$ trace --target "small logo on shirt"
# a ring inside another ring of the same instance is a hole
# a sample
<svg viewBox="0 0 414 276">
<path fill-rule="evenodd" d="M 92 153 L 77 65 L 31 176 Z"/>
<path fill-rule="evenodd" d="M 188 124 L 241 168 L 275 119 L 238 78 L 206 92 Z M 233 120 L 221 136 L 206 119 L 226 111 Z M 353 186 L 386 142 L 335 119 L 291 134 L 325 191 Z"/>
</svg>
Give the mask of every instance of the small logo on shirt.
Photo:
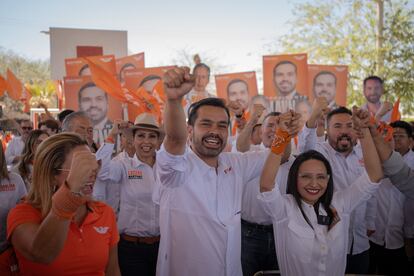
<svg viewBox="0 0 414 276">
<path fill-rule="evenodd" d="M 232 171 L 232 167 L 227 167 L 229 168 L 224 169 L 224 174 L 227 174 L 231 172 Z"/>
<path fill-rule="evenodd" d="M 128 173 L 128 179 L 142 179 L 143 177 L 142 171 L 138 170 L 129 170 Z"/>
<path fill-rule="evenodd" d="M 104 226 L 97 227 L 95 226 L 93 227 L 97 233 L 102 234 L 106 234 L 108 231 L 109 227 L 102 227 Z"/>
</svg>

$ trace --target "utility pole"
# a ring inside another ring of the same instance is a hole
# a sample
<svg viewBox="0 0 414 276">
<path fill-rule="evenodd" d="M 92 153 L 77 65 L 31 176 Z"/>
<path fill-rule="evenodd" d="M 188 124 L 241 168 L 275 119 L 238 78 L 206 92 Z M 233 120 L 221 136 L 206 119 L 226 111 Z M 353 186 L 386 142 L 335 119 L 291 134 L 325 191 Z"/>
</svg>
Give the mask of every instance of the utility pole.
<svg viewBox="0 0 414 276">
<path fill-rule="evenodd" d="M 376 0 L 377 4 L 377 36 L 376 40 L 377 56 L 377 74 L 382 75 L 383 71 L 384 62 L 383 47 L 383 39 L 384 19 L 384 1 L 382 0 Z"/>
</svg>

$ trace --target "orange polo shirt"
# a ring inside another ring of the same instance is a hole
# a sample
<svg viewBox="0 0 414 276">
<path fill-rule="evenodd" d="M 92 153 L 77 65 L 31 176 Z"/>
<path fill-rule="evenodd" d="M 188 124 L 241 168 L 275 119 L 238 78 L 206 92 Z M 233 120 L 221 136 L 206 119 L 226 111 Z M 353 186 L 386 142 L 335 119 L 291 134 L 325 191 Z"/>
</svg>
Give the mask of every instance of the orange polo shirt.
<svg viewBox="0 0 414 276">
<path fill-rule="evenodd" d="M 21 275 L 57 275 L 61 276 L 66 275 L 105 275 L 105 270 L 108 262 L 110 249 L 118 243 L 119 239 L 115 216 L 112 208 L 105 204 L 100 202 L 93 202 L 88 205 L 92 211 L 89 211 L 83 223 L 79 228 L 74 222 L 70 222 L 70 227 L 66 241 L 63 249 L 53 262 L 47 265 L 33 262 L 28 260 L 16 250 L 16 253 L 19 264 Z M 42 220 L 40 210 L 36 209 L 27 203 L 21 203 L 11 210 L 8 216 L 7 227 L 7 238 L 10 239 L 11 235 L 16 227 L 25 223 L 33 223 L 40 224 Z"/>
</svg>

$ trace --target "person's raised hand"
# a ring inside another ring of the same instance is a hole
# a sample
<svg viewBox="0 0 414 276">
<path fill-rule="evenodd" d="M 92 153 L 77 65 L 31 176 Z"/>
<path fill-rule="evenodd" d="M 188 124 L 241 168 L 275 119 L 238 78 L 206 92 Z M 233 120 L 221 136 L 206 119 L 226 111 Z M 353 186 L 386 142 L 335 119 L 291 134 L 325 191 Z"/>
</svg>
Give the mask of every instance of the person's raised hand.
<svg viewBox="0 0 414 276">
<path fill-rule="evenodd" d="M 80 193 L 83 188 L 87 185 L 93 185 L 98 168 L 99 170 L 99 165 L 94 154 L 92 154 L 88 149 L 83 151 L 78 151 L 73 153 L 71 166 L 68 175 L 66 179 L 68 187 L 72 192 L 76 193 Z"/>
<path fill-rule="evenodd" d="M 164 87 L 164 91 L 167 99 L 172 100 L 180 100 L 182 97 L 190 92 L 194 85 L 194 77 L 190 75 L 190 69 L 187 67 L 178 67 L 171 69 L 166 72 L 163 77 Z"/>
</svg>

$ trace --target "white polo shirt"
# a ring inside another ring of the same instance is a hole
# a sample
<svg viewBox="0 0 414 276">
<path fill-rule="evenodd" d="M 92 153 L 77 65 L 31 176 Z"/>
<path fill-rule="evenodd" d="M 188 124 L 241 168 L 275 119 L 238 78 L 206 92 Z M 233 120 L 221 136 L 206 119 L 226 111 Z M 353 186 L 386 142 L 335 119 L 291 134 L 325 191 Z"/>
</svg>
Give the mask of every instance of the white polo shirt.
<svg viewBox="0 0 414 276">
<path fill-rule="evenodd" d="M 361 149 L 359 145 L 354 146 L 353 150 L 346 158 L 330 146 L 329 142 L 318 142 L 316 132 L 316 128 L 307 128 L 306 124 L 299 135 L 299 144 L 300 152 L 303 152 L 312 149 L 316 150 L 323 154 L 327 160 L 329 160 L 333 173 L 334 187 L 334 191 L 342 191 L 351 185 L 360 176 L 365 172 L 364 163 Z M 349 244 L 348 253 L 353 255 L 361 253 L 369 249 L 369 241 L 366 234 L 367 230 L 366 220 L 365 219 L 367 202 L 362 202 L 354 211 L 351 216 L 350 223 Z"/>
<path fill-rule="evenodd" d="M 162 144 L 161 150 L 157 154 L 157 169 L 161 183 L 160 200 L 160 217 L 161 239 L 159 250 L 157 268 L 157 275 L 198 276 L 221 276 L 242 275 L 241 264 L 241 225 L 240 220 L 242 196 L 244 185 L 258 176 L 261 172 L 268 151 L 248 153 L 220 153 L 218 160 L 218 169 L 211 167 L 198 157 L 188 146 L 183 155 L 173 155 L 167 152 Z"/>
<path fill-rule="evenodd" d="M 22 179 L 17 173 L 9 172 L 9 179 L 5 178 L 1 179 L 0 186 L 0 221 L 1 225 L 0 230 L 0 254 L 6 249 L 8 244 L 7 239 L 6 233 L 7 227 L 6 228 L 7 221 L 7 217 L 10 209 L 14 208 L 15 206 L 26 193 L 26 188 L 24 183 Z"/>
<path fill-rule="evenodd" d="M 120 185 L 120 205 L 117 224 L 120 234 L 125 234 L 138 237 L 148 237 L 159 236 L 159 207 L 153 202 L 152 198 L 153 194 L 157 188 L 156 181 L 156 172 L 155 165 L 152 167 L 138 159 L 136 155 L 132 158 L 123 158 L 110 160 L 114 144 L 105 143 L 98 151 L 100 157 L 105 156 L 102 160 L 102 166 L 97 179 L 108 181 L 113 185 Z"/>
<path fill-rule="evenodd" d="M 317 217 L 313 206 L 302 201 L 302 208 L 309 220 L 313 228 L 311 228 L 304 218 L 298 206 L 296 201 L 292 195 L 282 195 L 277 187 L 269 192 L 262 193 L 258 196 L 263 202 L 266 212 L 272 217 L 275 236 L 275 242 L 279 265 L 282 275 L 343 276 L 345 272 L 346 264 L 346 257 L 348 242 L 348 233 L 351 211 L 360 203 L 367 200 L 374 191 L 378 188 L 378 184 L 373 184 L 365 172 L 353 182 L 353 184 L 343 191 L 334 193 L 331 205 L 335 208 L 341 220 L 328 231 L 328 226 L 317 224 Z M 320 215 L 327 215 L 321 205 L 318 210 Z"/>
</svg>

